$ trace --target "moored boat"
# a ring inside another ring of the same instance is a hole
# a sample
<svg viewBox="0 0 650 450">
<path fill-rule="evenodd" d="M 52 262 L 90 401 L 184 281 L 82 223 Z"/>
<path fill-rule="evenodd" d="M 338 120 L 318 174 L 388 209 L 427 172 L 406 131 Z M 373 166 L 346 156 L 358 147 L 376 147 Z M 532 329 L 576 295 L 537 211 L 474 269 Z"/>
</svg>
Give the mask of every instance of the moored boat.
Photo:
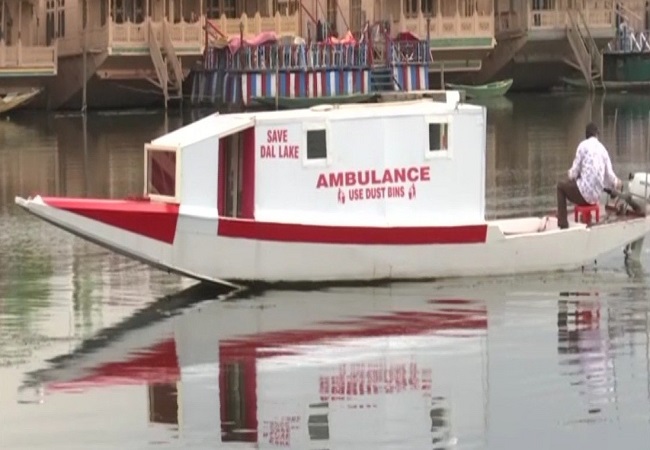
<svg viewBox="0 0 650 450">
<path fill-rule="evenodd" d="M 32 88 L 27 91 L 10 91 L 0 95 L 0 115 L 25 105 L 35 98 L 43 89 L 38 88 Z"/>
<path fill-rule="evenodd" d="M 605 81 L 595 84 L 594 89 L 598 90 L 617 91 L 647 91 L 650 87 L 650 80 L 646 81 Z M 561 77 L 561 80 L 566 86 L 580 90 L 590 90 L 590 87 L 584 79 L 578 78 Z"/>
<path fill-rule="evenodd" d="M 467 98 L 491 98 L 504 96 L 510 89 L 513 83 L 513 79 L 508 79 L 481 85 L 471 85 L 446 83 L 447 88 L 455 90 L 465 91 Z"/>
<path fill-rule="evenodd" d="M 365 105 L 323 105 L 308 109 L 208 116 L 145 144 L 145 185 L 143 198 L 122 200 L 49 197 L 16 198 L 16 202 L 26 210 L 59 227 L 125 255 L 157 267 L 202 280 L 233 283 L 329 282 L 481 276 L 575 269 L 618 247 L 640 242 L 650 229 L 650 218 L 611 212 L 592 225 L 573 221 L 568 229 L 560 230 L 554 217 L 529 217 L 485 221 L 486 108 L 459 102 L 459 92 L 447 91 L 445 101 L 425 100 Z"/>
</svg>

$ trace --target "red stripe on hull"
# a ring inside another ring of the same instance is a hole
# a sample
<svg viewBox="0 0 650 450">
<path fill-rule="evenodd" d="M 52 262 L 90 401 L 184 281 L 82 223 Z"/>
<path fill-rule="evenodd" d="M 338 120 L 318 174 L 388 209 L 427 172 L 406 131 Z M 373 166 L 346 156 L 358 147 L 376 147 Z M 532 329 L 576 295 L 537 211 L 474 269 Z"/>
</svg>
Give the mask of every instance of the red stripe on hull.
<svg viewBox="0 0 650 450">
<path fill-rule="evenodd" d="M 66 211 L 109 225 L 169 244 L 173 244 L 175 235 L 179 212 L 179 205 L 151 202 L 147 200 L 139 201 L 87 199 L 44 197 L 41 199 L 49 206 Z"/>
<path fill-rule="evenodd" d="M 218 234 L 223 237 L 252 239 L 257 240 L 292 242 L 314 243 L 376 245 L 406 245 L 429 244 L 462 244 L 485 243 L 487 234 L 487 224 L 477 225 L 438 227 L 391 227 L 327 226 L 274 223 L 219 218 Z"/>
</svg>

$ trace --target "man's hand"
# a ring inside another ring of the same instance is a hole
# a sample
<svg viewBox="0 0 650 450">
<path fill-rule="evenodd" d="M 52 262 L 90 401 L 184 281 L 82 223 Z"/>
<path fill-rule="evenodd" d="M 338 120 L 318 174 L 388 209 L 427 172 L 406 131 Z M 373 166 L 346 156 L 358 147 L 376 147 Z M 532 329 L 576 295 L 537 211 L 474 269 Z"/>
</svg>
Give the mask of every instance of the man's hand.
<svg viewBox="0 0 650 450">
<path fill-rule="evenodd" d="M 621 179 L 617 179 L 616 183 L 615 184 L 615 189 L 620 192 L 622 191 L 623 187 L 623 183 Z"/>
</svg>

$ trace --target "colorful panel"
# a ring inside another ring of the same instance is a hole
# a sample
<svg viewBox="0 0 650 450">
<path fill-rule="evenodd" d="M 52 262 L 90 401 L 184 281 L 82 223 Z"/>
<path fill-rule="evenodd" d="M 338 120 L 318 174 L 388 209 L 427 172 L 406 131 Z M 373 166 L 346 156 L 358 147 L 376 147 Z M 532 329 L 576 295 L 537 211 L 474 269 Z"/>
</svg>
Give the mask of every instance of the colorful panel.
<svg viewBox="0 0 650 450">
<path fill-rule="evenodd" d="M 243 104 L 249 104 L 252 97 L 274 97 L 277 91 L 280 96 L 296 98 L 304 97 L 310 98 L 361 93 L 370 93 L 370 70 L 327 70 L 325 71 L 295 72 L 284 72 L 277 74 L 277 82 L 275 73 L 264 72 L 258 73 L 247 73 L 241 74 Z"/>
<path fill-rule="evenodd" d="M 425 66 L 398 66 L 393 68 L 393 75 L 399 84 L 400 90 L 404 91 L 429 90 L 428 76 L 427 71 Z"/>
</svg>

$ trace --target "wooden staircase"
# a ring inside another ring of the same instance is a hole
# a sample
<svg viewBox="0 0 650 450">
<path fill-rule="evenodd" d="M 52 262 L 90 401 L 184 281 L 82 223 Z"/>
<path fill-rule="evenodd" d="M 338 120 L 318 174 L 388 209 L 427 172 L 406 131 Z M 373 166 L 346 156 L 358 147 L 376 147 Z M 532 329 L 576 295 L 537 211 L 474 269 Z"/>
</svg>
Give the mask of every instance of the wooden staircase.
<svg viewBox="0 0 650 450">
<path fill-rule="evenodd" d="M 478 84 L 486 83 L 492 80 L 515 56 L 525 45 L 528 38 L 525 31 L 521 31 L 499 39 L 494 49 L 481 63 L 481 70 L 475 76 L 474 81 Z"/>
<path fill-rule="evenodd" d="M 597 45 L 590 32 L 584 16 L 580 10 L 569 9 L 566 13 L 570 23 L 567 27 L 567 38 L 572 49 L 575 61 L 568 59 L 564 61 L 581 72 L 590 90 L 594 90 L 599 87 L 604 87 L 602 83 L 603 79 L 603 62 L 602 55 Z"/>
<path fill-rule="evenodd" d="M 149 79 L 149 81 L 160 88 L 163 92 L 165 108 L 167 108 L 170 100 L 176 99 L 182 102 L 183 95 L 182 88 L 182 84 L 184 77 L 182 65 L 175 51 L 168 28 L 168 24 L 165 19 L 162 23 L 162 44 L 158 39 L 150 21 L 149 26 L 149 48 L 157 79 Z"/>
</svg>

